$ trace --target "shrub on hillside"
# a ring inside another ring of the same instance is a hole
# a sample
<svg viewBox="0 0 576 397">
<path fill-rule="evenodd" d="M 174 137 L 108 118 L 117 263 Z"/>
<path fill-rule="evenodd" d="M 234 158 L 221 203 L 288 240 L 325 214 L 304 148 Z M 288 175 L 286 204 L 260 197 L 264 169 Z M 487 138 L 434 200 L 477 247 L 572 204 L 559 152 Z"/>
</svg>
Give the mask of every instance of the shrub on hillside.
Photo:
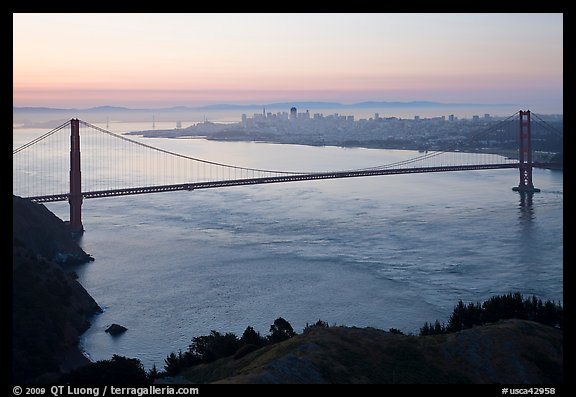
<svg viewBox="0 0 576 397">
<path fill-rule="evenodd" d="M 149 380 L 141 362 L 137 359 L 124 357 L 114 354 L 111 360 L 103 360 L 84 366 L 72 371 L 64 377 L 64 383 L 72 384 L 93 385 L 104 385 L 108 384 L 129 385 L 145 385 L 149 384 Z"/>
<path fill-rule="evenodd" d="M 209 363 L 222 358 L 232 356 L 237 359 L 268 344 L 273 344 L 290 338 L 296 335 L 290 323 L 281 317 L 278 317 L 270 327 L 271 334 L 267 337 L 262 336 L 249 325 L 239 339 L 234 333 L 227 333 L 223 334 L 213 329 L 209 335 L 194 337 L 188 351 L 176 354 L 172 352 L 164 360 L 165 364 L 164 371 L 168 376 L 176 376 L 182 369 L 204 363 Z"/>
<path fill-rule="evenodd" d="M 461 300 L 456 304 L 450 317 L 446 325 L 441 324 L 437 319 L 434 324 L 426 322 L 420 330 L 420 335 L 431 335 L 455 332 L 470 328 L 474 326 L 497 322 L 502 319 L 520 319 L 532 321 L 555 327 L 563 328 L 563 309 L 561 304 L 550 301 L 542 302 L 542 300 L 534 296 L 529 298 L 525 298 L 518 292 L 502 295 L 498 295 L 490 298 L 481 304 L 478 301 L 476 304 L 470 303 L 467 305 Z"/>
</svg>

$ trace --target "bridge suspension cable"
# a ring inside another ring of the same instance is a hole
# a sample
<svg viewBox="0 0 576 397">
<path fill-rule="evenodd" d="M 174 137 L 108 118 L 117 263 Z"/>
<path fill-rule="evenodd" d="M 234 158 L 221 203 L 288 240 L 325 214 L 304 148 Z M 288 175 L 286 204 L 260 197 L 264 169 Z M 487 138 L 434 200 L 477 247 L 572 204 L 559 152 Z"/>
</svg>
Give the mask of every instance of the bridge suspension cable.
<svg viewBox="0 0 576 397">
<path fill-rule="evenodd" d="M 556 135 L 556 137 L 562 138 L 563 136 L 563 132 L 551 125 L 546 121 L 542 119 L 542 117 L 535 113 L 531 113 L 532 116 L 536 118 L 536 120 L 532 120 L 532 122 L 536 122 L 536 124 L 544 126 L 543 127 L 543 128 L 551 133 Z"/>
<path fill-rule="evenodd" d="M 262 169 L 244 167 L 227 164 L 205 160 L 189 156 L 174 152 L 149 145 L 126 137 L 101 128 L 80 120 L 80 123 L 85 126 L 92 128 L 101 132 L 122 140 L 153 150 L 166 154 L 179 157 L 185 159 L 207 164 L 239 170 L 266 173 L 271 173 L 293 175 L 306 174 L 306 172 L 285 171 Z"/>
<path fill-rule="evenodd" d="M 16 154 L 21 151 L 28 148 L 41 141 L 45 139 L 64 128 L 69 127 L 70 123 L 70 121 L 68 121 L 48 132 L 29 142 L 13 150 L 13 155 Z"/>
</svg>

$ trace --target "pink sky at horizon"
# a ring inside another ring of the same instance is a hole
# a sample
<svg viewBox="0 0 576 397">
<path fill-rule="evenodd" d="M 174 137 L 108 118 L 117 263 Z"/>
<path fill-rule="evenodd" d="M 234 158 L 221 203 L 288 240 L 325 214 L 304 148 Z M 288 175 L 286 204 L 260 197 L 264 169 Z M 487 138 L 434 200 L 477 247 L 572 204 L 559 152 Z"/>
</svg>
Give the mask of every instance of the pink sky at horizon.
<svg viewBox="0 0 576 397">
<path fill-rule="evenodd" d="M 404 101 L 423 100 L 453 103 L 510 103 L 531 106 L 545 104 L 562 112 L 563 96 L 563 14 L 13 14 L 13 106 L 86 107 L 107 105 L 133 107 L 197 106 L 218 103 L 258 104 L 291 101 L 331 101 L 345 103 L 368 101 Z"/>
</svg>

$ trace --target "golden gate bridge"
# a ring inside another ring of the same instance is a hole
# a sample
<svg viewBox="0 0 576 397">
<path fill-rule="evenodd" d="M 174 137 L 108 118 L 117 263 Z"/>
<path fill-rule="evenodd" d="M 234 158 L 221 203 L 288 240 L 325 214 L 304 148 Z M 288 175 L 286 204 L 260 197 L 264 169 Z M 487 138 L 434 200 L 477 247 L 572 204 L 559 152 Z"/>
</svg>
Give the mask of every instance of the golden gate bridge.
<svg viewBox="0 0 576 397">
<path fill-rule="evenodd" d="M 72 119 L 56 128 L 13 150 L 13 193 L 38 203 L 61 201 L 68 201 L 70 206 L 70 226 L 73 232 L 79 233 L 83 231 L 81 208 L 84 199 L 176 191 L 276 183 L 403 174 L 519 168 L 519 184 L 512 189 L 525 193 L 539 192 L 532 182 L 532 167 L 558 167 L 562 165 L 552 161 L 533 161 L 532 132 L 533 114 L 539 127 L 561 139 L 562 133 L 548 124 L 539 116 L 527 111 L 520 111 L 502 121 L 493 124 L 468 139 L 475 142 L 495 140 L 514 142 L 518 146 L 517 159 L 489 153 L 476 153 L 460 150 L 458 144 L 444 150 L 430 151 L 409 159 L 367 168 L 307 172 L 252 168 L 206 160 L 162 149 L 107 130 L 77 119 Z"/>
</svg>

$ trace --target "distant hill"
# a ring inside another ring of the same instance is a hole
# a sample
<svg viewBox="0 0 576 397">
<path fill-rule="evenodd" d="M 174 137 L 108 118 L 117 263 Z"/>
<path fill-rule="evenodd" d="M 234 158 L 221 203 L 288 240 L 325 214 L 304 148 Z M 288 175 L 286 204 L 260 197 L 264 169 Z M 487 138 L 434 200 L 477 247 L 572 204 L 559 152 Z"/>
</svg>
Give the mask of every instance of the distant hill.
<svg viewBox="0 0 576 397">
<path fill-rule="evenodd" d="M 533 322 L 513 319 L 476 327 L 452 334 L 429 336 L 412 336 L 396 334 L 373 328 L 335 327 L 312 327 L 309 331 L 282 342 L 259 349 L 239 359 L 228 357 L 209 364 L 202 364 L 184 370 L 178 379 L 194 383 L 335 383 L 418 384 L 447 383 L 558 384 L 563 382 L 562 330 Z"/>
<path fill-rule="evenodd" d="M 162 108 L 131 108 L 112 106 L 101 106 L 83 109 L 71 108 L 27 107 L 13 107 L 13 113 L 19 114 L 32 113 L 92 112 L 96 113 L 135 112 L 153 112 L 157 113 L 170 112 L 185 112 L 187 111 L 249 109 L 259 108 L 274 109 L 281 109 L 287 111 L 293 106 L 299 109 L 345 109 L 413 107 L 417 108 L 428 107 L 445 107 L 488 106 L 492 107 L 497 106 L 511 106 L 511 104 L 482 104 L 460 103 L 446 103 L 427 101 L 368 101 L 346 104 L 335 102 L 311 101 L 296 101 L 290 102 L 285 102 L 262 104 L 215 104 L 200 106 L 178 106 Z"/>
<path fill-rule="evenodd" d="M 97 106 L 99 107 L 86 108 L 82 109 L 78 108 L 62 108 L 40 107 L 13 107 L 13 113 L 19 114 L 34 113 L 53 113 L 86 112 L 112 112 L 140 111 L 144 111 L 148 112 L 151 109 L 134 109 L 122 107 L 110 106 Z"/>
</svg>

